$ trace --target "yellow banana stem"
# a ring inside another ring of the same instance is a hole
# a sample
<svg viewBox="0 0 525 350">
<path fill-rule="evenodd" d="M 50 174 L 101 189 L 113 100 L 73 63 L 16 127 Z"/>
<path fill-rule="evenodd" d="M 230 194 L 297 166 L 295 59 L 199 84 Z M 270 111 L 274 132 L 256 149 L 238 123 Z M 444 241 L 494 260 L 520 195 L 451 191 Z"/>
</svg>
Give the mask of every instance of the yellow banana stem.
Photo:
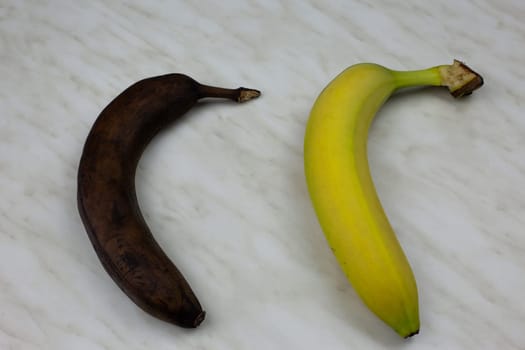
<svg viewBox="0 0 525 350">
<path fill-rule="evenodd" d="M 397 88 L 401 88 L 417 86 L 423 86 L 427 85 L 434 86 L 438 86 L 442 85 L 442 79 L 440 73 L 440 68 L 444 66 L 437 66 L 428 69 L 409 71 L 392 71 Z"/>
<path fill-rule="evenodd" d="M 454 60 L 453 65 L 442 65 L 433 67 L 428 69 L 409 71 L 391 71 L 398 88 L 429 85 L 432 86 L 447 86 L 451 94 L 455 97 L 459 97 L 470 94 L 476 89 L 483 85 L 483 80 L 480 75 L 458 60 Z"/>
</svg>

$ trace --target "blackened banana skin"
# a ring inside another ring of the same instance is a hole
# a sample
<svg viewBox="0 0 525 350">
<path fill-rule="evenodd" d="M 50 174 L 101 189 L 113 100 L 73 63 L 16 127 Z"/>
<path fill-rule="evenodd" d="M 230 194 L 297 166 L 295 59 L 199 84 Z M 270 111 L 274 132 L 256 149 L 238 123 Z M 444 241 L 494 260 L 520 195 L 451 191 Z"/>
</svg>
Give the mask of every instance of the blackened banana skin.
<svg viewBox="0 0 525 350">
<path fill-rule="evenodd" d="M 207 97 L 225 98 L 241 102 L 260 96 L 258 91 L 244 88 L 226 89 L 202 85 L 186 75 L 178 74 L 169 74 L 139 81 L 128 88 L 113 100 L 99 115 L 92 128 L 85 143 L 78 170 L 78 191 L 77 196 L 80 215 L 91 242 L 103 266 L 118 286 L 143 310 L 155 317 L 182 327 L 191 328 L 197 327 L 205 318 L 205 313 L 187 281 L 154 239 L 140 211 L 135 190 L 135 173 L 138 162 L 146 146 L 159 131 L 183 115 L 196 104 L 199 99 Z"/>
</svg>

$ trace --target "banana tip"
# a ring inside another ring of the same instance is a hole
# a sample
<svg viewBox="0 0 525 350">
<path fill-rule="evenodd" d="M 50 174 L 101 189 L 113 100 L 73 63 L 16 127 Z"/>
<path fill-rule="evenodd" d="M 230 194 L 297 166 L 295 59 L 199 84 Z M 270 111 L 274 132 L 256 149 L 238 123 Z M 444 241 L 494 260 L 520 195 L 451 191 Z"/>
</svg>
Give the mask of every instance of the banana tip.
<svg viewBox="0 0 525 350">
<path fill-rule="evenodd" d="M 417 329 L 417 330 L 410 333 L 403 338 L 407 339 L 414 336 L 415 335 L 419 334 L 419 329 Z"/>
<path fill-rule="evenodd" d="M 199 326 L 204 320 L 206 315 L 206 313 L 205 311 L 201 311 L 195 318 L 193 322 L 193 328 L 195 328 Z"/>
</svg>

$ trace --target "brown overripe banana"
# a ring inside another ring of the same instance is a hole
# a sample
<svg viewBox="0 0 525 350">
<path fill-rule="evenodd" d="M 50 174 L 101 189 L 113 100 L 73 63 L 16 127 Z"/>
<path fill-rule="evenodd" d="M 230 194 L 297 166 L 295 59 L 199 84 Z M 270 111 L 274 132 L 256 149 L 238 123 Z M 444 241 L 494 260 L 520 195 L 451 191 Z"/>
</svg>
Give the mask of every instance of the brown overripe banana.
<svg viewBox="0 0 525 350">
<path fill-rule="evenodd" d="M 135 173 L 138 161 L 146 146 L 159 131 L 170 123 L 183 115 L 201 99 L 208 97 L 223 98 L 243 102 L 259 96 L 259 91 L 245 88 L 227 89 L 202 85 L 184 74 L 169 74 L 142 80 L 132 85 L 115 98 L 98 116 L 86 140 L 78 169 L 78 209 L 89 238 L 104 268 L 125 294 L 147 313 L 162 320 L 184 327 L 197 327 L 204 319 L 205 313 L 189 285 L 183 276 L 154 239 L 140 211 L 135 190 Z"/>
</svg>

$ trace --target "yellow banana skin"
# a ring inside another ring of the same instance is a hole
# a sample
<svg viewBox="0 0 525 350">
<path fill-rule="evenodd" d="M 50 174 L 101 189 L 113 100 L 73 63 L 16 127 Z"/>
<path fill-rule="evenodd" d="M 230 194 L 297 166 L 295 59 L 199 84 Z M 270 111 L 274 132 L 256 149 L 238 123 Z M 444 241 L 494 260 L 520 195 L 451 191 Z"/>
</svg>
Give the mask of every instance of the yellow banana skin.
<svg viewBox="0 0 525 350">
<path fill-rule="evenodd" d="M 349 67 L 328 84 L 314 103 L 306 129 L 304 148 L 305 175 L 312 202 L 325 236 L 347 278 L 369 309 L 405 339 L 419 332 L 418 292 L 413 272 L 380 203 L 370 174 L 367 156 L 367 141 L 369 127 L 376 113 L 390 95 L 400 88 L 421 85 L 446 85 L 455 97 L 469 94 L 484 83 L 480 76 L 457 60 L 451 65 L 444 65 L 416 71 L 393 71 L 377 64 L 363 63 Z"/>
</svg>

